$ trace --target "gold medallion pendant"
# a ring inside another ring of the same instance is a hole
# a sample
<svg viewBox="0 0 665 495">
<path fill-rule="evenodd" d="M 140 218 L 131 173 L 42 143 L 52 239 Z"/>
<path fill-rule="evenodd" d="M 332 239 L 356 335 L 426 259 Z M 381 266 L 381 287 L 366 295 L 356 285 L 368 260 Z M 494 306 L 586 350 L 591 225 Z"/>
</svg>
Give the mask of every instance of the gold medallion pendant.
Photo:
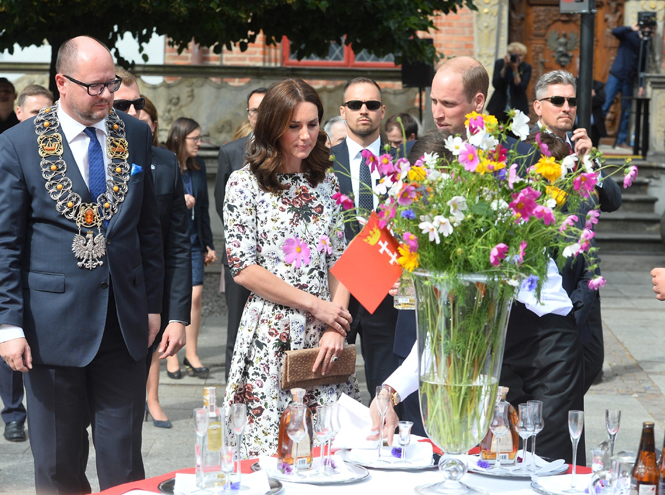
<svg viewBox="0 0 665 495">
<path fill-rule="evenodd" d="M 98 205 L 91 203 L 84 203 L 80 206 L 76 220 L 76 223 L 79 229 L 79 233 L 74 238 L 72 246 L 72 250 L 77 259 L 81 260 L 76 264 L 81 268 L 86 268 L 91 270 L 104 264 L 101 258 L 106 254 L 106 245 L 105 238 L 99 229 L 102 223 L 102 219 L 98 213 Z M 99 233 L 93 237 L 93 230 L 87 230 L 85 238 L 81 233 L 82 228 L 86 229 L 91 229 L 97 227 Z"/>
</svg>

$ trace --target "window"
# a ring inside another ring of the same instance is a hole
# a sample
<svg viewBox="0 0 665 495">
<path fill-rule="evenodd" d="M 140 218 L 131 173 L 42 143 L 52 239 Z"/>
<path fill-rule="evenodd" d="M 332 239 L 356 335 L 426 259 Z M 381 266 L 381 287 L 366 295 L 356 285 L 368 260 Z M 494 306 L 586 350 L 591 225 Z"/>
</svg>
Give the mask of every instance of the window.
<svg viewBox="0 0 665 495">
<path fill-rule="evenodd" d="M 284 66 L 328 67 L 349 67 L 356 68 L 360 67 L 375 68 L 395 68 L 394 55 L 390 54 L 384 57 L 378 57 L 372 53 L 365 50 L 356 55 L 353 52 L 352 48 L 343 44 L 343 42 L 330 44 L 328 56 L 322 58 L 315 55 L 310 56 L 298 61 L 297 56 L 297 50 L 287 38 L 283 37 L 282 41 L 283 61 Z"/>
</svg>

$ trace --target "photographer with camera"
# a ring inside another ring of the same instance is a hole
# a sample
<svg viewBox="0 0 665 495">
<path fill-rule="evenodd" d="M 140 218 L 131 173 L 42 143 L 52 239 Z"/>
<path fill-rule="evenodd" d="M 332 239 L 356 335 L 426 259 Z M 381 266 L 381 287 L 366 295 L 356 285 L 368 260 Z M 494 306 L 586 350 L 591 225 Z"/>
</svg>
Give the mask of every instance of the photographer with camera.
<svg viewBox="0 0 665 495">
<path fill-rule="evenodd" d="M 487 113 L 493 115 L 502 123 L 507 122 L 508 118 L 506 112 L 512 109 L 518 109 L 528 115 L 530 110 L 527 95 L 527 89 L 530 82 L 532 67 L 523 60 L 527 52 L 526 46 L 518 42 L 508 44 L 506 57 L 495 62 L 492 84 L 494 88 L 494 92 L 487 106 Z"/>
<path fill-rule="evenodd" d="M 628 138 L 631 104 L 634 89 L 635 79 L 638 73 L 638 58 L 643 59 L 639 64 L 639 72 L 645 71 L 648 55 L 648 49 L 645 50 L 645 44 L 647 45 L 655 29 L 655 18 L 652 23 L 649 18 L 643 18 L 640 23 L 636 23 L 631 26 L 623 26 L 613 29 L 612 33 L 620 42 L 606 85 L 606 98 L 602 113 L 606 116 L 617 94 L 621 93 L 621 110 L 616 139 L 617 147 L 631 148 Z M 643 96 L 644 92 L 643 81 L 641 80 L 638 95 Z"/>
</svg>

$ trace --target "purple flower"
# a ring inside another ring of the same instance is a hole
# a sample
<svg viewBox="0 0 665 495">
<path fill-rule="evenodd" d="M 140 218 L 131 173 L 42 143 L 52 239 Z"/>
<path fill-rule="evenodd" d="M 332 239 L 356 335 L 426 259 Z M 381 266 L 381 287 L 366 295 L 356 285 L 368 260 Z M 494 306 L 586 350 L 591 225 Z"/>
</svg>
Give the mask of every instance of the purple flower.
<svg viewBox="0 0 665 495">
<path fill-rule="evenodd" d="M 334 472 L 337 470 L 337 467 L 335 463 L 334 458 L 331 457 L 330 459 L 326 458 L 324 461 L 324 466 L 330 466 Z"/>
<path fill-rule="evenodd" d="M 278 470 L 282 473 L 287 475 L 291 474 L 293 469 L 291 465 L 287 463 L 281 461 L 278 465 Z"/>
<path fill-rule="evenodd" d="M 505 168 L 503 168 L 493 173 L 495 178 L 500 181 L 505 180 L 507 176 L 507 172 Z"/>
<path fill-rule="evenodd" d="M 398 447 L 393 447 L 391 451 L 391 454 L 393 457 L 400 458 L 402 457 L 402 448 Z"/>
<path fill-rule="evenodd" d="M 530 275 L 522 284 L 521 289 L 524 290 L 528 291 L 532 291 L 536 289 L 539 278 L 539 277 L 534 275 Z"/>
<path fill-rule="evenodd" d="M 229 484 L 231 485 L 230 486 L 231 490 L 240 490 L 240 482 L 233 482 Z"/>
<path fill-rule="evenodd" d="M 411 220 L 415 219 L 415 214 L 412 209 L 408 209 L 401 212 L 401 216 L 406 219 Z"/>
<path fill-rule="evenodd" d="M 482 469 L 490 469 L 491 465 L 489 462 L 481 459 L 480 458 L 477 462 L 477 466 Z"/>
</svg>

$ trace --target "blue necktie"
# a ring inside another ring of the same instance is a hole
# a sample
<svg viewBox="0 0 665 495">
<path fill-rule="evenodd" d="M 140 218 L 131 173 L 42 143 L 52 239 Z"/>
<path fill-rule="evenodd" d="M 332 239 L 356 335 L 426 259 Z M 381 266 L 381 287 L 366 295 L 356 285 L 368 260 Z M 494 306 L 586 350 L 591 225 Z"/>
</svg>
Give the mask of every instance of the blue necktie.
<svg viewBox="0 0 665 495">
<path fill-rule="evenodd" d="M 84 131 L 90 139 L 88 150 L 89 174 L 89 189 L 95 203 L 99 195 L 106 192 L 106 179 L 105 175 L 103 154 L 101 146 L 97 138 L 95 128 L 87 127 Z"/>
<path fill-rule="evenodd" d="M 374 210 L 373 186 L 371 174 L 369 167 L 366 162 L 364 156 L 361 160 L 359 172 L 359 192 L 358 205 L 360 209 L 370 212 Z"/>
</svg>

